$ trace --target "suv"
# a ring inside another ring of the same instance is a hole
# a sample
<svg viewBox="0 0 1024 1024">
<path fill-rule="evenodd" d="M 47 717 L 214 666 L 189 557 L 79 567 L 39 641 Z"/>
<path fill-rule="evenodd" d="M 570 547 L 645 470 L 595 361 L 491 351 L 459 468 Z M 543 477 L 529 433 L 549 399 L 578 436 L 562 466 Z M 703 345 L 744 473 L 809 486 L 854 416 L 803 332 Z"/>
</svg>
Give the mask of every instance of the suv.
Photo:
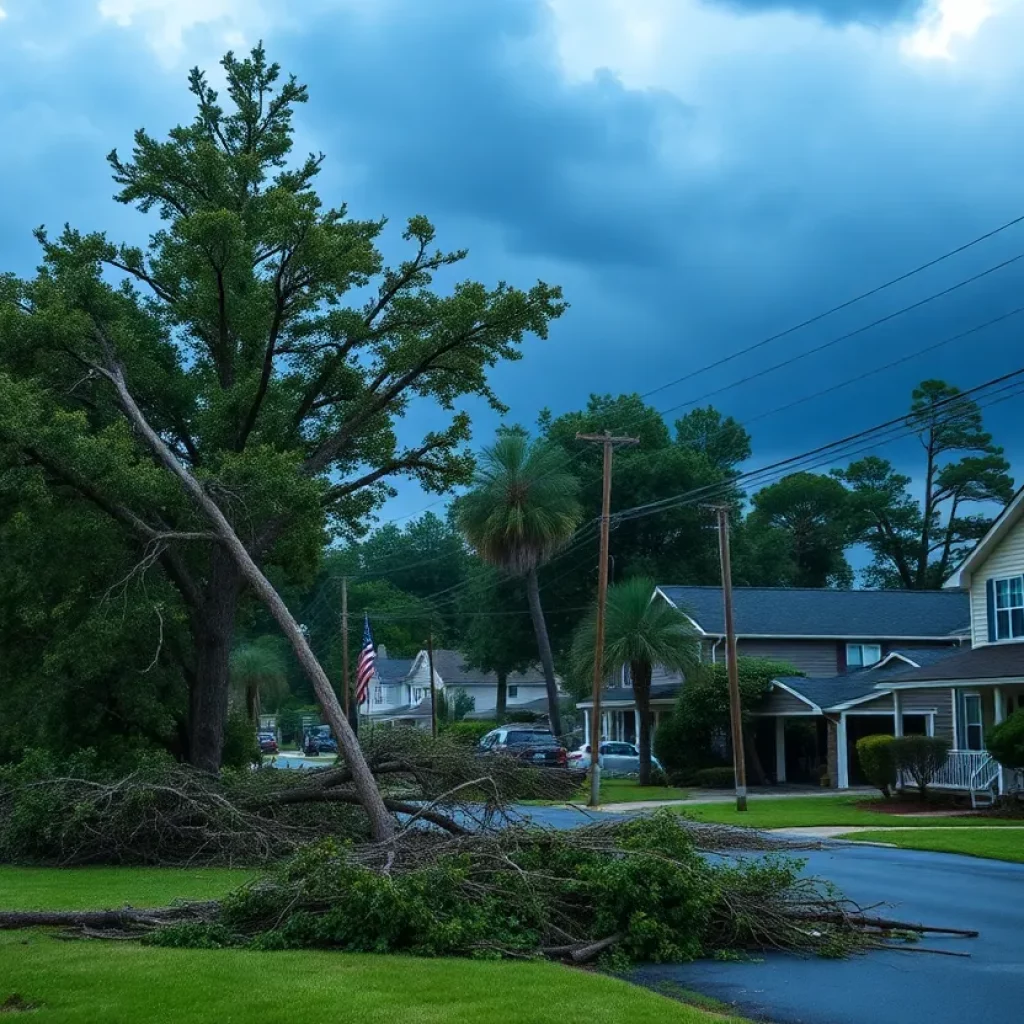
<svg viewBox="0 0 1024 1024">
<path fill-rule="evenodd" d="M 505 754 L 518 759 L 548 766 L 564 767 L 567 762 L 567 752 L 550 732 L 532 727 L 509 727 L 497 728 L 486 734 L 480 741 L 479 750 L 481 754 Z"/>
<path fill-rule="evenodd" d="M 269 732 L 259 732 L 257 738 L 258 743 L 261 753 L 268 754 L 278 754 L 278 746 L 275 735 Z"/>
</svg>

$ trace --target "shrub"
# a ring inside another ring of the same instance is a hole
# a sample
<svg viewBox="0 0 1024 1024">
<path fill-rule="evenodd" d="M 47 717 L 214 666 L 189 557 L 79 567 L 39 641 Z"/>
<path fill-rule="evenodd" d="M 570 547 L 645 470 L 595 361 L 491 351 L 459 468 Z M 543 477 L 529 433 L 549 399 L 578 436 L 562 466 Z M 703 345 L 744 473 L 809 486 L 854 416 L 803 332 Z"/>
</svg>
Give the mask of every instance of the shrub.
<svg viewBox="0 0 1024 1024">
<path fill-rule="evenodd" d="M 494 721 L 462 721 L 448 725 L 444 730 L 445 735 L 452 741 L 469 746 L 473 746 L 479 743 L 480 739 L 498 725 Z"/>
<path fill-rule="evenodd" d="M 889 798 L 897 780 L 896 765 L 893 748 L 894 736 L 881 734 L 866 736 L 857 741 L 856 748 L 860 765 L 869 782 L 880 790 L 885 797 Z"/>
<path fill-rule="evenodd" d="M 222 765 L 227 768 L 246 768 L 252 765 L 261 763 L 262 757 L 259 747 L 256 728 L 244 713 L 236 711 L 230 714 L 225 725 L 224 744 L 222 752 Z"/>
<path fill-rule="evenodd" d="M 891 746 L 896 769 L 907 773 L 917 786 L 922 800 L 926 799 L 928 786 L 937 773 L 945 765 L 951 742 L 944 738 L 913 735 L 893 738 Z"/>
<path fill-rule="evenodd" d="M 987 735 L 986 744 L 990 753 L 1003 767 L 1013 770 L 1024 770 L 1024 708 L 1019 708 L 998 725 L 994 726 Z"/>
<path fill-rule="evenodd" d="M 728 789 L 735 786 L 735 775 L 734 768 L 730 766 L 721 766 L 701 769 L 696 771 L 693 776 L 694 784 L 699 787 Z"/>
</svg>

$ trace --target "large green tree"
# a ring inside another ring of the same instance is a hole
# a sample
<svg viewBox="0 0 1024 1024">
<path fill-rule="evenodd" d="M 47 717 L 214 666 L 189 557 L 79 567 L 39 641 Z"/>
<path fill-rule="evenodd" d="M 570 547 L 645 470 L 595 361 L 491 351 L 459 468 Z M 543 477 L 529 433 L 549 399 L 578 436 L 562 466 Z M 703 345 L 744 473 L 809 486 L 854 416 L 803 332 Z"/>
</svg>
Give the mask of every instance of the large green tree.
<svg viewBox="0 0 1024 1024">
<path fill-rule="evenodd" d="M 747 542 L 756 546 L 771 547 L 786 559 L 785 578 L 771 582 L 798 587 L 849 587 L 853 581 L 853 573 L 845 554 L 851 536 L 848 507 L 848 493 L 840 482 L 827 475 L 799 471 L 761 489 L 752 498 L 752 509 L 746 520 Z"/>
<path fill-rule="evenodd" d="M 481 454 L 472 490 L 458 500 L 457 517 L 465 536 L 483 561 L 512 575 L 524 578 L 540 661 L 545 675 L 551 726 L 556 737 L 562 735 L 554 662 L 540 595 L 538 569 L 569 543 L 584 513 L 578 499 L 579 482 L 568 469 L 567 459 L 559 448 L 541 439 L 531 441 L 522 430 L 505 431 Z"/>
<path fill-rule="evenodd" d="M 624 667 L 628 668 L 639 718 L 639 783 L 643 786 L 650 785 L 652 741 L 650 704 L 652 676 L 656 666 L 682 673 L 690 686 L 695 683 L 701 669 L 701 653 L 699 637 L 691 621 L 664 600 L 652 600 L 656 583 L 651 578 L 635 577 L 608 588 L 602 664 L 605 678 L 617 675 Z M 597 645 L 597 608 L 580 624 L 573 642 L 573 677 L 583 678 L 592 673 Z"/>
<path fill-rule="evenodd" d="M 870 549 L 875 557 L 866 577 L 875 585 L 920 589 L 940 587 L 950 571 L 992 524 L 991 508 L 1004 506 L 1013 495 L 1013 483 L 1003 451 L 984 428 L 981 410 L 975 401 L 961 395 L 959 389 L 940 380 L 927 380 L 914 390 L 907 423 L 922 446 L 924 460 L 921 475 L 922 500 L 912 495 L 912 477 L 898 472 L 889 461 L 872 455 L 834 472 L 850 491 L 849 505 L 856 534 Z"/>
<path fill-rule="evenodd" d="M 391 492 L 388 480 L 402 474 L 439 493 L 470 479 L 469 417 L 454 411 L 448 426 L 406 447 L 398 443 L 394 423 L 419 399 L 453 410 L 459 397 L 473 394 L 502 409 L 486 378 L 491 365 L 520 357 L 519 343 L 527 332 L 546 336 L 549 321 L 563 311 L 559 290 L 539 282 L 528 291 L 464 281 L 439 293 L 431 289 L 434 275 L 461 262 L 467 253 L 434 249 L 434 229 L 424 216 L 412 217 L 403 233 L 412 254 L 396 267 L 385 267 L 376 243 L 386 222 L 352 219 L 343 206 L 324 206 L 314 187 L 323 156 L 291 161 L 294 108 L 307 100 L 305 87 L 281 74 L 258 46 L 247 59 L 225 56 L 226 103 L 197 68 L 189 77 L 197 117 L 160 140 L 139 130 L 130 157 L 109 156 L 120 201 L 162 221 L 144 247 L 117 244 L 101 233 L 85 234 L 68 227 L 55 238 L 39 231 L 44 263 L 34 279 L 0 278 L 0 435 L 7 471 L 28 472 L 55 492 L 109 518 L 148 575 L 159 575 L 190 635 L 181 670 L 188 685 L 187 755 L 196 766 L 218 768 L 228 702 L 230 653 L 246 586 L 237 558 L 209 537 L 207 522 L 125 418 L 124 396 L 91 367 L 114 359 L 145 417 L 183 465 L 219 503 L 257 565 L 298 577 L 314 571 L 326 535 L 354 535 Z"/>
</svg>

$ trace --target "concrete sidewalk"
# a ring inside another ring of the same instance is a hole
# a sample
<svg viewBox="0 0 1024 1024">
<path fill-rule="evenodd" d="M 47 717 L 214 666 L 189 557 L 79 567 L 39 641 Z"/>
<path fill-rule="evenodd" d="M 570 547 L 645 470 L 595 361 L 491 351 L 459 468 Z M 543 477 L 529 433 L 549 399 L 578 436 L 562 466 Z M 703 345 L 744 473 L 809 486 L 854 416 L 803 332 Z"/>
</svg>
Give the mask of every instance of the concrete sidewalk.
<svg viewBox="0 0 1024 1024">
<path fill-rule="evenodd" d="M 680 800 L 660 800 L 627 802 L 603 804 L 595 810 L 613 813 L 623 813 L 667 807 L 681 807 L 698 804 L 729 804 L 736 800 L 735 794 L 729 791 L 715 790 L 692 790 L 687 798 Z M 877 794 L 877 790 L 870 788 L 862 788 L 839 791 L 832 789 L 783 790 L 772 787 L 748 790 L 748 796 L 751 800 L 764 799 L 810 799 L 843 796 L 850 796 L 867 798 Z"/>
</svg>

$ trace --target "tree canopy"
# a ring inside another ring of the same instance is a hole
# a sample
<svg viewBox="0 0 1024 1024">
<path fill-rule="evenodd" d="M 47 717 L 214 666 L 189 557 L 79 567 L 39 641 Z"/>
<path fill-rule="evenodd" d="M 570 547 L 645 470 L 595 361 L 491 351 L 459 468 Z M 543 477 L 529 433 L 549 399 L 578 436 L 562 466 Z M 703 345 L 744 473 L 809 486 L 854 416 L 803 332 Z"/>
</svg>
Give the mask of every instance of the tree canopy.
<svg viewBox="0 0 1024 1024">
<path fill-rule="evenodd" d="M 135 579 L 160 577 L 168 615 L 185 623 L 189 638 L 176 654 L 190 696 L 184 722 L 189 759 L 205 768 L 218 766 L 227 705 L 230 649 L 245 590 L 238 569 L 217 546 L 202 538 L 203 521 L 120 415 L 117 395 L 87 367 L 107 355 L 115 356 L 143 413 L 179 459 L 219 501 L 255 561 L 298 579 L 315 571 L 326 536 L 357 536 L 392 491 L 389 480 L 404 475 L 437 493 L 470 480 L 469 417 L 455 408 L 461 396 L 476 395 L 497 410 L 504 408 L 488 382 L 488 370 L 502 360 L 518 359 L 525 334 L 546 336 L 549 322 L 565 309 L 558 289 L 541 282 L 525 290 L 465 280 L 435 292 L 434 277 L 465 261 L 466 251 L 436 249 L 434 228 L 424 216 L 411 216 L 402 232 L 411 254 L 395 267 L 386 266 L 377 246 L 386 221 L 353 219 L 344 205 L 326 206 L 315 189 L 323 154 L 292 160 L 293 118 L 308 93 L 256 47 L 245 59 L 228 54 L 222 62 L 227 88 L 223 101 L 197 68 L 188 79 L 197 111 L 193 122 L 173 128 L 163 140 L 139 129 L 130 156 L 109 155 L 119 201 L 161 221 L 145 246 L 131 246 L 68 227 L 55 236 L 39 230 L 43 266 L 34 278 L 0 277 L 0 439 L 5 471 L 31 479 L 68 501 L 106 517 L 142 570 Z M 450 410 L 449 424 L 406 446 L 399 443 L 394 423 L 418 400 Z M 132 597 L 149 606 L 150 638 L 157 644 L 155 602 L 139 590 Z M 115 583 L 116 560 L 98 570 Z"/>
</svg>

